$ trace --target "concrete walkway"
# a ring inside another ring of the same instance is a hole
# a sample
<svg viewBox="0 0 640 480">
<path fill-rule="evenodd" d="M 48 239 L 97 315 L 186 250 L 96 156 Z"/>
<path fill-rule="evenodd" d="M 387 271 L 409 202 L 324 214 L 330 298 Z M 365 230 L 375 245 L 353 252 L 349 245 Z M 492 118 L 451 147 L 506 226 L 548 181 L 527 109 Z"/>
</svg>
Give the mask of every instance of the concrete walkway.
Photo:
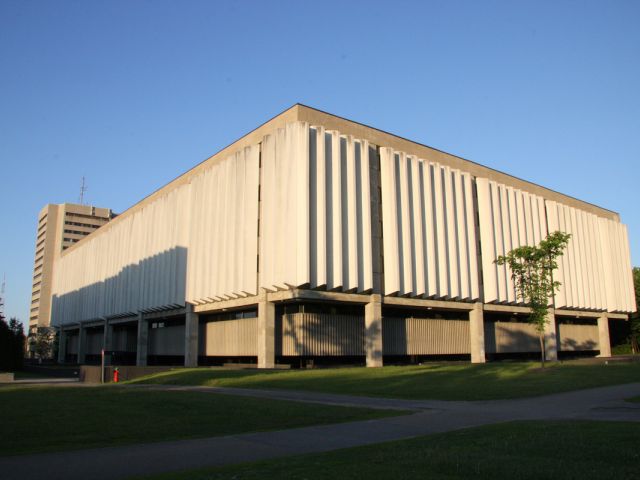
<svg viewBox="0 0 640 480">
<path fill-rule="evenodd" d="M 49 377 L 43 377 L 41 378 L 30 378 L 20 379 L 14 380 L 10 382 L 0 382 L 0 385 L 6 386 L 15 385 L 15 384 L 20 385 L 30 384 L 37 385 L 44 385 L 48 386 L 55 385 L 67 385 L 78 386 L 81 384 L 77 378 L 61 378 L 57 377 L 53 378 Z"/>
<path fill-rule="evenodd" d="M 221 465 L 365 445 L 476 426 L 515 420 L 543 420 L 575 419 L 640 421 L 640 405 L 624 402 L 625 398 L 640 395 L 640 383 L 634 383 L 525 399 L 473 402 L 387 399 L 280 390 L 259 390 L 204 387 L 130 386 L 126 388 L 139 388 L 198 391 L 327 404 L 376 408 L 413 410 L 414 414 L 381 419 L 268 432 L 199 439 L 10 457 L 0 457 L 0 476 L 3 480 L 58 479 L 75 479 L 110 480 L 123 479 L 133 475 L 144 475 Z"/>
</svg>

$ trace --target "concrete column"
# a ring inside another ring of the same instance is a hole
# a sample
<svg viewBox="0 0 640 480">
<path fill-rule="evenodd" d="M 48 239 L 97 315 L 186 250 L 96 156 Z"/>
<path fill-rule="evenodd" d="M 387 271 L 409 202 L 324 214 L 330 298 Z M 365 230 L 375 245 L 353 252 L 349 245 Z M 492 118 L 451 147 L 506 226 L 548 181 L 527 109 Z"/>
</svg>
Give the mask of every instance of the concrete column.
<svg viewBox="0 0 640 480">
<path fill-rule="evenodd" d="M 275 303 L 268 301 L 268 295 L 264 292 L 259 296 L 258 311 L 258 368 L 275 368 Z"/>
<path fill-rule="evenodd" d="M 80 323 L 78 336 L 77 359 L 77 363 L 81 365 L 85 363 L 86 341 L 86 328 L 81 325 Z"/>
<path fill-rule="evenodd" d="M 558 361 L 557 331 L 557 326 L 555 318 L 555 313 L 554 309 L 550 308 L 547 314 L 547 322 L 545 325 L 545 360 L 550 361 Z"/>
<path fill-rule="evenodd" d="M 149 325 L 147 320 L 144 317 L 142 313 L 138 313 L 138 320 L 137 343 L 136 366 L 147 366 L 148 342 L 148 329 Z"/>
<path fill-rule="evenodd" d="M 113 326 L 109 324 L 108 319 L 104 318 L 103 335 L 103 343 L 102 347 L 104 351 L 111 351 L 112 349 Z M 108 354 L 105 354 L 105 365 L 112 365 L 112 355 Z"/>
<path fill-rule="evenodd" d="M 477 302 L 469 313 L 469 329 L 470 339 L 471 361 L 473 363 L 486 363 L 484 331 L 483 303 Z"/>
<path fill-rule="evenodd" d="M 365 326 L 365 341 L 366 367 L 383 367 L 383 361 L 382 325 L 382 297 L 378 294 L 374 294 L 370 296 L 370 302 L 365 305 Z"/>
<path fill-rule="evenodd" d="M 61 326 L 59 329 L 58 342 L 58 364 L 64 364 L 66 360 L 67 340 L 67 334 Z"/>
<path fill-rule="evenodd" d="M 198 367 L 199 325 L 199 315 L 193 311 L 193 305 L 186 303 L 185 328 L 185 345 L 184 349 L 185 353 L 184 358 L 184 363 L 185 367 Z"/>
<path fill-rule="evenodd" d="M 599 345 L 600 352 L 599 357 L 612 357 L 611 348 L 609 332 L 609 327 L 608 318 L 606 314 L 598 318 Z"/>
</svg>

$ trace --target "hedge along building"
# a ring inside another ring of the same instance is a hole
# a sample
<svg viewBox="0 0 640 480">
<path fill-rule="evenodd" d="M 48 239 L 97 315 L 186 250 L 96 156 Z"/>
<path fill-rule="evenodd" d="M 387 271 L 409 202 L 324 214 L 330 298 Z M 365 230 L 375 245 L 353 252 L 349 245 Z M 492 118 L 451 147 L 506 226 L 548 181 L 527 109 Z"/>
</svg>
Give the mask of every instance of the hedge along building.
<svg viewBox="0 0 640 480">
<path fill-rule="evenodd" d="M 363 361 L 375 367 L 390 359 L 436 355 L 468 355 L 473 362 L 484 362 L 487 355 L 539 351 L 536 332 L 524 321 L 528 310 L 517 299 L 508 268 L 494 265 L 496 257 L 518 246 L 538 243 L 549 231 L 562 230 L 573 235 L 555 273 L 562 286 L 548 312 L 547 355 L 554 360 L 559 352 L 586 351 L 609 355 L 608 320 L 623 320 L 635 309 L 627 232 L 616 213 L 437 150 L 301 105 L 295 105 L 130 208 L 111 222 L 62 253 L 55 270 L 53 321 L 62 331 L 60 359 L 82 363 L 95 360 L 101 348 L 125 353 L 139 365 L 180 362 L 188 366 L 231 360 L 256 361 L 260 367 L 311 359 Z"/>
</svg>

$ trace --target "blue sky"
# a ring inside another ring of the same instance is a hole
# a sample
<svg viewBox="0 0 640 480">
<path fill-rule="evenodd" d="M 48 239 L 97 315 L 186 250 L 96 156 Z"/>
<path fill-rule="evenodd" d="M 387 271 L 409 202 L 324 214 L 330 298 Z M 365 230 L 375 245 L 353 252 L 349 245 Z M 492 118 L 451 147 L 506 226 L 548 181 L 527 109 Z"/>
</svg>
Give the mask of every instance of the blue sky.
<svg viewBox="0 0 640 480">
<path fill-rule="evenodd" d="M 281 111 L 299 102 L 412 139 L 619 212 L 629 228 L 633 263 L 640 266 L 640 214 L 637 207 L 640 148 L 640 2 L 636 1 L 345 1 L 59 1 L 3 0 L 0 4 L 0 240 L 0 275 L 6 273 L 6 315 L 28 320 L 37 212 L 47 203 L 77 202 L 82 175 L 88 180 L 87 202 L 121 211 Z"/>
</svg>

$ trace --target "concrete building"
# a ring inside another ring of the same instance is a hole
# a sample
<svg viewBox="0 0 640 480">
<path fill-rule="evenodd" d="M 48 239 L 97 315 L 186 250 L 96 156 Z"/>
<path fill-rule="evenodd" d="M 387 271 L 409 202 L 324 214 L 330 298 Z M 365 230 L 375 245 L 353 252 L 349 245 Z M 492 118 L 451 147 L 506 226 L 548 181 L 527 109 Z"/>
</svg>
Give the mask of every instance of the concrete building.
<svg viewBox="0 0 640 480">
<path fill-rule="evenodd" d="M 190 366 L 235 360 L 270 368 L 279 362 L 298 364 L 313 361 L 361 362 L 371 366 L 435 356 L 457 356 L 481 363 L 489 356 L 540 352 L 534 327 L 523 321 L 528 309 L 518 302 L 508 269 L 494 265 L 495 257 L 520 245 L 538 243 L 549 232 L 560 230 L 573 234 L 556 274 L 563 286 L 549 309 L 547 357 L 582 351 L 609 356 L 608 321 L 623 320 L 635 309 L 627 232 L 616 213 L 403 138 L 297 104 L 139 202 L 103 228 L 63 251 L 55 270 L 53 321 L 62 331 L 61 361 L 95 362 L 101 348 L 122 353 L 120 358 L 140 365 L 170 363 Z"/>
<path fill-rule="evenodd" d="M 29 330 L 39 327 L 49 327 L 51 318 L 51 300 L 53 275 L 55 262 L 62 252 L 112 219 L 114 215 L 110 209 L 98 208 L 91 206 L 66 203 L 62 204 L 47 204 L 38 215 L 31 303 L 29 321 Z"/>
</svg>

